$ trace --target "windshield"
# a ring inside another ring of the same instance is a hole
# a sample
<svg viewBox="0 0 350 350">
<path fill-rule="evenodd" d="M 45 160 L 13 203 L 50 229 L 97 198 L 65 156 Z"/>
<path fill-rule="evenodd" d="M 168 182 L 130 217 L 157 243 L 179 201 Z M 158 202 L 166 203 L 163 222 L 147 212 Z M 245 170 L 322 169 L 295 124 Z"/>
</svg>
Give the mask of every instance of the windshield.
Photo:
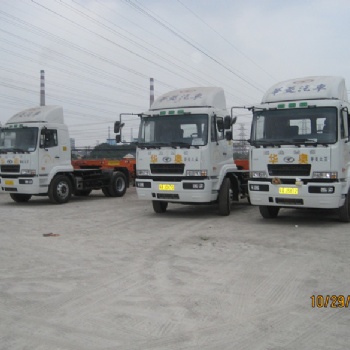
<svg viewBox="0 0 350 350">
<path fill-rule="evenodd" d="M 36 127 L 27 127 L 23 128 L 4 128 L 0 130 L 0 152 L 34 152 L 37 146 L 37 142 L 38 128 Z"/>
<path fill-rule="evenodd" d="M 139 145 L 152 146 L 182 146 L 186 147 L 195 146 L 202 146 L 207 144 L 208 140 L 208 115 L 205 114 L 187 115 L 146 116 L 142 117 L 140 126 L 139 137 Z"/>
<path fill-rule="evenodd" d="M 333 107 L 318 107 L 320 108 L 273 110 L 255 111 L 253 115 L 253 119 L 251 137 L 251 145 L 256 146 L 290 144 L 305 144 L 310 143 L 331 144 L 337 142 L 337 109 Z"/>
</svg>

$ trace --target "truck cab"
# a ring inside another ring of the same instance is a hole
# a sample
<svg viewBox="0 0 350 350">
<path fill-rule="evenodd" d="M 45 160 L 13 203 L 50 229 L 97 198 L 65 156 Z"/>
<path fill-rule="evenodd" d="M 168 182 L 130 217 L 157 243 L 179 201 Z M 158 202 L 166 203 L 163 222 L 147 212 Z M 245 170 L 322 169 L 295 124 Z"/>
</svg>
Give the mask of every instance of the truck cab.
<svg viewBox="0 0 350 350">
<path fill-rule="evenodd" d="M 266 218 L 272 218 L 277 216 L 280 208 L 326 208 L 338 210 L 341 221 L 349 221 L 350 148 L 349 141 L 349 106 L 344 78 L 339 77 L 319 76 L 290 80 L 276 84 L 267 91 L 260 105 L 253 107 L 253 119 L 251 133 L 250 165 L 251 175 L 249 182 L 250 201 L 254 205 L 258 205 L 262 216 Z"/>
<path fill-rule="evenodd" d="M 73 168 L 70 162 L 71 155 L 69 137 L 67 128 L 63 121 L 63 112 L 62 107 L 56 106 L 45 106 L 25 110 L 12 116 L 0 131 L 0 182 L 1 180 L 0 192 L 4 192 L 11 193 L 13 198 L 22 199 L 28 198 L 28 195 L 35 194 L 44 194 L 48 192 L 48 187 L 54 175 L 58 172 L 72 171 Z"/>
<path fill-rule="evenodd" d="M 48 196 L 51 201 L 56 204 L 62 204 L 68 202 L 72 194 L 79 196 L 88 196 L 92 190 L 100 189 L 108 197 L 118 197 L 123 196 L 128 185 L 127 176 L 129 171 L 119 163 L 114 165 L 100 161 L 96 164 L 89 165 L 83 164 L 72 164 L 70 140 L 67 126 L 64 122 L 63 113 L 63 108 L 59 106 L 41 106 L 21 111 L 8 120 L 4 127 L 0 129 L 0 192 L 8 193 L 15 202 L 28 202 L 33 195 L 40 196 Z"/>
<path fill-rule="evenodd" d="M 152 200 L 154 210 L 158 213 L 165 212 L 169 203 L 181 203 L 194 204 L 219 202 L 220 211 L 221 215 L 228 215 L 230 203 L 234 191 L 236 195 L 239 190 L 238 181 L 236 176 L 237 168 L 233 161 L 232 133 L 231 128 L 234 120 L 227 114 L 225 97 L 223 89 L 211 87 L 198 87 L 177 90 L 164 94 L 154 101 L 150 110 L 140 115 L 140 124 L 136 155 L 136 188 L 139 199 Z"/>
</svg>

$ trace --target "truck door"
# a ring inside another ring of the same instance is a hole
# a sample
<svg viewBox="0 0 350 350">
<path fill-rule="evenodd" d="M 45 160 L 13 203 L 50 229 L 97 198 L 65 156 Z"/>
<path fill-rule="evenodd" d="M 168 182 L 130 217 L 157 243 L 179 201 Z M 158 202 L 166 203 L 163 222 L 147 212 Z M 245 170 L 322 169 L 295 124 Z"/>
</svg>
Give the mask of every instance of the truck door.
<svg viewBox="0 0 350 350">
<path fill-rule="evenodd" d="M 44 175 L 48 175 L 55 166 L 59 164 L 60 160 L 60 157 L 58 143 L 58 136 L 57 129 L 50 129 L 46 128 L 42 130 L 40 136 L 39 161 L 39 175 L 43 176 Z"/>
<path fill-rule="evenodd" d="M 211 137 L 210 142 L 212 167 L 217 169 L 214 175 L 218 175 L 220 172 L 222 167 L 227 161 L 231 154 L 228 150 L 228 144 L 224 136 L 224 129 L 219 128 L 219 125 L 223 125 L 223 118 L 214 115 L 211 120 Z M 232 161 L 233 163 L 233 158 Z"/>
<path fill-rule="evenodd" d="M 345 169 L 346 167 L 346 172 L 348 179 L 349 182 L 350 180 L 350 117 L 349 112 L 347 108 L 343 108 L 341 112 L 341 135 L 342 141 L 341 139 L 344 148 L 343 153 L 342 151 L 344 158 L 343 162 Z"/>
</svg>

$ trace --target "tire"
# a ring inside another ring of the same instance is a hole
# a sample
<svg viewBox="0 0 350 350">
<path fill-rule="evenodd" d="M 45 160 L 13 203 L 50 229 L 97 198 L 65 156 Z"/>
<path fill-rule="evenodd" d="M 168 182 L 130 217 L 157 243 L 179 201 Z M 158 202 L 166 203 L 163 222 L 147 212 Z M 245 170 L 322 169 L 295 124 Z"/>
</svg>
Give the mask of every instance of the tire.
<svg viewBox="0 0 350 350">
<path fill-rule="evenodd" d="M 279 212 L 280 208 L 281 207 L 273 206 L 259 206 L 259 211 L 263 218 L 268 219 L 276 218 Z"/>
<path fill-rule="evenodd" d="M 344 204 L 338 209 L 338 213 L 340 221 L 343 222 L 350 222 L 350 203 L 349 199 L 350 191 L 349 191 L 346 197 Z"/>
<path fill-rule="evenodd" d="M 166 212 L 168 204 L 168 202 L 163 201 L 159 201 L 156 200 L 152 201 L 153 208 L 156 213 L 162 213 Z"/>
<path fill-rule="evenodd" d="M 76 196 L 89 196 L 92 191 L 93 190 L 76 190 L 74 194 Z"/>
<path fill-rule="evenodd" d="M 28 202 L 31 199 L 32 195 L 28 194 L 21 194 L 15 193 L 11 193 L 10 196 L 15 202 L 20 203 Z"/>
<path fill-rule="evenodd" d="M 230 214 L 231 208 L 231 200 L 230 196 L 231 182 L 229 178 L 224 178 L 220 188 L 218 199 L 219 210 L 219 214 L 223 216 L 227 216 Z"/>
<path fill-rule="evenodd" d="M 122 172 L 118 171 L 114 173 L 113 173 L 108 190 L 109 193 L 111 197 L 120 197 L 124 196 L 127 187 L 127 183 L 125 175 Z"/>
<path fill-rule="evenodd" d="M 50 184 L 48 193 L 50 201 L 55 204 L 61 204 L 65 203 L 69 201 L 72 195 L 72 185 L 68 177 L 64 175 L 58 175 L 53 178 L 53 179 Z"/>
</svg>

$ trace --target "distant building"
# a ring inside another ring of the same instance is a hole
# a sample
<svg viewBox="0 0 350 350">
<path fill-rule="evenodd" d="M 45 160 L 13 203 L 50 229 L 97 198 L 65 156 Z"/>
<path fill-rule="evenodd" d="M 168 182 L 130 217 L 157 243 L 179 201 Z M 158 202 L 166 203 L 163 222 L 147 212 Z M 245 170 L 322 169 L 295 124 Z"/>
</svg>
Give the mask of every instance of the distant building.
<svg viewBox="0 0 350 350">
<path fill-rule="evenodd" d="M 116 145 L 116 140 L 114 139 L 106 139 L 106 143 L 110 145 Z"/>
</svg>

